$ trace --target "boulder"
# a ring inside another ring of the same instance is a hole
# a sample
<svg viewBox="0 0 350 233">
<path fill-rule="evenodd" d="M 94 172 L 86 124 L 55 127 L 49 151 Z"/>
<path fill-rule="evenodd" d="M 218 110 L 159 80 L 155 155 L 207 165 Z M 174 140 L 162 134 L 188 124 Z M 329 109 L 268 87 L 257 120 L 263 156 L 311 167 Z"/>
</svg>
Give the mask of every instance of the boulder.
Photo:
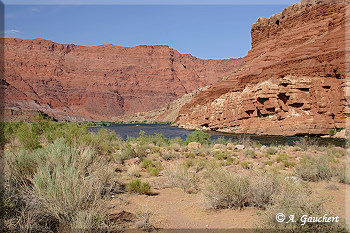
<svg viewBox="0 0 350 233">
<path fill-rule="evenodd" d="M 201 148 L 201 144 L 196 142 L 190 142 L 187 147 L 189 149 L 200 149 Z"/>
<path fill-rule="evenodd" d="M 237 145 L 236 144 L 235 149 L 241 150 L 245 149 L 245 146 L 243 145 Z"/>
</svg>

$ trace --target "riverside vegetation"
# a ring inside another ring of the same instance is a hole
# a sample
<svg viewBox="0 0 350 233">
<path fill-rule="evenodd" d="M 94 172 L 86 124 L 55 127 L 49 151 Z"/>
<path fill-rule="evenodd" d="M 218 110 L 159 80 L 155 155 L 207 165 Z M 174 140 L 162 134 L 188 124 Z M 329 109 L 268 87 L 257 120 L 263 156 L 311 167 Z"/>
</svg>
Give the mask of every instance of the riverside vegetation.
<svg viewBox="0 0 350 233">
<path fill-rule="evenodd" d="M 117 230 L 137 227 L 149 231 L 156 229 L 151 221 L 158 217 L 154 213 L 151 218 L 148 210 L 143 214 L 127 213 L 135 219 L 128 221 L 114 217 L 108 203 L 118 198 L 122 199 L 131 196 L 155 195 L 159 189 L 179 188 L 190 195 L 203 197 L 203 207 L 209 209 L 237 209 L 243 211 L 248 208 L 255 208 L 259 220 L 252 227 L 258 231 L 269 230 L 299 232 L 347 232 L 346 225 L 342 217 L 338 223 L 309 223 L 302 225 L 299 218 L 303 215 L 314 216 L 332 215 L 333 209 L 326 205 L 328 200 L 315 194 L 314 189 L 316 182 L 331 182 L 333 186 L 350 184 L 350 176 L 346 169 L 347 156 L 345 149 L 331 146 L 321 146 L 310 143 L 309 139 L 303 138 L 293 146 L 278 146 L 266 147 L 245 138 L 233 143 L 222 138 L 210 142 L 210 135 L 200 131 L 195 131 L 184 141 L 180 138 L 166 138 L 159 134 L 147 136 L 141 131 L 139 137 L 123 140 L 112 132 L 102 129 L 95 134 L 87 131 L 86 125 L 74 123 L 58 123 L 40 116 L 33 123 L 17 122 L 0 124 L 4 133 L 1 142 L 4 149 L 4 169 L 3 190 L 0 205 L 1 227 L 8 232 L 67 232 L 73 229 L 84 232 Z M 278 223 L 275 217 L 277 213 L 283 213 L 287 216 L 294 214 L 297 221 L 289 224 Z"/>
</svg>

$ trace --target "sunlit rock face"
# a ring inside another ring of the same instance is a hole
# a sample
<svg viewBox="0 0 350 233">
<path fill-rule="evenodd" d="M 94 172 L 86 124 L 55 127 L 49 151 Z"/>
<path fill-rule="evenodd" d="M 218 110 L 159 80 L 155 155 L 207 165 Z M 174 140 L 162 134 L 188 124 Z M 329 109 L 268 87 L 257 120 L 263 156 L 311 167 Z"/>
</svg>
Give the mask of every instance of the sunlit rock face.
<svg viewBox="0 0 350 233">
<path fill-rule="evenodd" d="M 17 39 L 5 39 L 4 43 L 5 61 L 5 74 L 1 81 L 0 86 L 4 91 L 5 97 L 2 103 L 6 109 L 4 119 L 15 120 L 17 116 L 25 117 L 28 112 L 31 116 L 35 111 L 41 111 L 60 120 L 99 120 L 109 121 L 118 120 L 121 115 L 153 110 L 197 89 L 214 83 L 233 72 L 242 65 L 244 59 L 205 60 L 194 57 L 188 54 L 181 54 L 175 50 L 164 45 L 152 46 L 123 47 L 111 45 L 105 45 L 89 47 L 67 44 L 60 44 L 42 39 L 27 40 Z"/>
<path fill-rule="evenodd" d="M 189 128 L 203 128 L 228 132 L 260 134 L 285 135 L 328 134 L 330 128 L 345 128 L 345 116 L 349 111 L 344 93 L 346 72 L 345 65 L 345 56 L 346 52 L 345 43 L 345 12 L 348 6 L 344 4 L 325 4 L 321 2 L 303 1 L 286 8 L 280 13 L 267 18 L 259 18 L 251 28 L 252 42 L 252 48 L 244 59 L 244 65 L 235 73 L 226 80 L 215 84 L 210 88 L 196 96 L 193 100 L 181 109 L 176 122 L 180 127 Z"/>
</svg>

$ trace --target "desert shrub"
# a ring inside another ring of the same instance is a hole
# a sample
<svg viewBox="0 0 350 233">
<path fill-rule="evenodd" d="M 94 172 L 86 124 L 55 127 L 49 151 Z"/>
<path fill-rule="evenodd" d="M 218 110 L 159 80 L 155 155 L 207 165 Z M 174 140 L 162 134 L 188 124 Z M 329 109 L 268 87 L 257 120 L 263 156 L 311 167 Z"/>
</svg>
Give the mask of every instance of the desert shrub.
<svg viewBox="0 0 350 233">
<path fill-rule="evenodd" d="M 251 204 L 259 208 L 264 208 L 272 203 L 272 197 L 279 191 L 280 187 L 280 181 L 276 174 L 274 174 L 270 172 L 257 172 L 257 173 L 253 175 L 250 184 L 250 200 Z"/>
<path fill-rule="evenodd" d="M 91 145 L 96 149 L 98 153 L 103 154 L 110 155 L 113 151 L 114 147 L 121 144 L 121 140 L 122 141 L 120 137 L 116 135 L 114 131 L 110 131 L 106 129 L 100 129 L 97 133 L 97 134 L 92 136 L 91 141 Z"/>
<path fill-rule="evenodd" d="M 281 162 L 283 163 L 282 164 L 287 168 L 292 168 L 297 164 L 293 161 L 285 160 Z"/>
<path fill-rule="evenodd" d="M 150 135 L 146 135 L 144 131 L 140 131 L 139 136 L 136 138 L 129 138 L 128 140 L 129 142 L 133 142 L 140 145 L 148 145 L 152 144 L 152 145 L 160 147 L 164 147 L 169 145 L 169 140 L 161 134 Z"/>
<path fill-rule="evenodd" d="M 216 154 L 212 147 L 210 145 L 206 144 L 205 144 L 203 145 L 202 145 L 200 149 L 199 149 L 197 154 L 200 156 L 204 157 L 207 156 L 215 156 Z"/>
<path fill-rule="evenodd" d="M 151 149 L 152 147 L 148 144 L 134 143 L 136 144 L 132 144 L 132 147 L 135 152 L 136 156 L 140 158 L 144 158 L 144 157 L 148 156 L 151 151 Z"/>
<path fill-rule="evenodd" d="M 191 142 L 195 142 L 199 143 L 203 145 L 204 144 L 209 144 L 211 143 L 210 139 L 210 135 L 209 134 L 199 130 L 197 130 L 195 131 L 189 135 L 185 141 L 186 146 L 187 145 Z"/>
<path fill-rule="evenodd" d="M 224 152 L 221 152 L 217 153 L 214 157 L 215 159 L 220 160 L 226 160 L 228 158 L 227 154 L 223 153 Z"/>
<path fill-rule="evenodd" d="M 263 146 L 260 142 L 256 141 L 253 141 L 252 143 L 252 147 L 258 149 L 259 149 Z"/>
<path fill-rule="evenodd" d="M 162 162 L 158 161 L 154 163 L 151 159 L 147 158 L 145 158 L 142 162 L 140 166 L 143 168 L 145 168 L 150 174 L 150 175 L 154 176 L 158 176 L 160 172 L 163 168 L 161 163 Z"/>
<path fill-rule="evenodd" d="M 284 167 L 290 168 L 295 166 L 295 162 L 291 161 L 289 161 L 289 155 L 284 153 L 280 153 L 276 158 L 276 162 L 281 163 L 285 166 Z"/>
<path fill-rule="evenodd" d="M 173 187 L 177 187 L 181 188 L 184 192 L 191 193 L 197 192 L 198 188 L 199 180 L 195 173 L 189 172 L 187 167 L 180 164 L 177 165 L 172 167 L 170 167 L 166 170 L 165 171 L 165 175 L 168 180 Z"/>
<path fill-rule="evenodd" d="M 303 137 L 298 140 L 294 142 L 295 146 L 300 148 L 305 151 L 310 147 L 318 147 L 317 139 L 315 138 L 305 137 Z"/>
<path fill-rule="evenodd" d="M 224 165 L 229 166 L 233 164 L 236 164 L 234 165 L 238 164 L 239 160 L 237 158 L 233 157 L 229 157 L 226 159 L 226 163 L 225 161 Z"/>
<path fill-rule="evenodd" d="M 188 159 L 184 161 L 184 162 L 180 164 L 180 166 L 184 166 L 187 169 L 191 168 L 197 173 L 205 168 L 207 168 L 208 167 L 210 162 L 207 161 L 209 160 L 203 159 Z"/>
<path fill-rule="evenodd" d="M 332 148 L 328 148 L 327 151 L 327 155 L 330 157 L 340 158 L 345 156 L 346 154 L 344 150 L 340 149 Z"/>
<path fill-rule="evenodd" d="M 170 149 L 171 149 L 177 152 L 181 152 L 182 151 L 182 147 L 181 144 L 176 143 L 172 143 L 171 145 L 170 143 Z"/>
<path fill-rule="evenodd" d="M 95 213 L 91 211 L 79 211 L 75 217 L 71 225 L 71 229 L 74 229 L 75 232 L 90 232 L 94 230 L 95 231 L 104 231 L 108 227 L 106 223 L 105 222 L 105 217 L 103 214 Z"/>
<path fill-rule="evenodd" d="M 150 167 L 153 167 L 154 165 L 151 159 L 150 158 L 147 158 L 143 159 L 141 163 L 141 167 L 146 169 Z"/>
<path fill-rule="evenodd" d="M 127 184 L 126 189 L 128 192 L 142 194 L 150 194 L 151 192 L 151 187 L 149 183 L 150 182 L 143 182 L 139 179 L 135 179 Z"/>
<path fill-rule="evenodd" d="M 152 176 L 158 176 L 160 172 L 159 169 L 158 169 L 155 167 L 151 167 L 147 168 L 147 170 L 150 174 Z"/>
<path fill-rule="evenodd" d="M 213 140 L 212 143 L 213 144 L 215 145 L 216 144 L 226 145 L 225 146 L 229 143 L 232 143 L 232 139 L 230 138 L 228 139 L 222 136 L 220 137 L 219 137 Z"/>
<path fill-rule="evenodd" d="M 274 161 L 269 160 L 268 161 L 267 160 L 265 164 L 271 166 L 272 166 L 273 162 Z"/>
<path fill-rule="evenodd" d="M 160 153 L 161 151 L 161 147 L 155 146 L 153 146 L 151 150 L 153 153 Z"/>
<path fill-rule="evenodd" d="M 346 184 L 350 184 L 350 169 L 343 165 L 337 165 L 339 166 L 335 166 L 333 170 L 332 175 L 333 176 L 337 177 L 338 181 L 341 183 Z"/>
<path fill-rule="evenodd" d="M 117 155 L 117 157 L 122 163 L 126 160 L 133 158 L 136 158 L 138 155 L 136 151 L 134 150 L 129 142 L 127 142 L 122 148 L 121 152 Z"/>
<path fill-rule="evenodd" d="M 208 178 L 208 183 L 203 193 L 207 203 L 209 207 L 215 209 L 238 208 L 243 208 L 248 200 L 250 191 L 249 190 L 249 180 L 248 176 L 240 174 L 241 175 L 231 173 L 223 170 L 215 169 L 217 170 L 212 171 L 210 176 Z"/>
<path fill-rule="evenodd" d="M 173 137 L 169 139 L 169 143 L 170 145 L 175 144 L 177 144 L 181 146 L 185 143 L 184 142 L 181 138 L 182 137 Z"/>
<path fill-rule="evenodd" d="M 246 156 L 252 158 L 256 158 L 257 155 L 256 154 L 254 150 L 252 149 L 248 149 L 244 150 L 245 157 Z"/>
<path fill-rule="evenodd" d="M 88 147 L 70 147 L 64 138 L 56 140 L 53 144 L 49 144 L 44 148 L 38 149 L 30 152 L 20 151 L 8 153 L 5 158 L 6 164 L 6 174 L 11 178 L 13 183 L 21 184 L 18 191 L 25 193 L 26 197 L 24 202 L 26 206 L 29 206 L 27 210 L 22 210 L 22 214 L 28 214 L 32 216 L 27 222 L 45 216 L 42 224 L 50 225 L 54 224 L 46 221 L 55 221 L 58 228 L 62 230 L 71 227 L 79 212 L 80 211 L 96 212 L 97 200 L 101 198 L 100 194 L 103 187 L 111 176 L 112 171 L 103 159 L 97 155 L 95 151 Z M 35 207 L 30 203 L 36 201 Z"/>
<path fill-rule="evenodd" d="M 163 170 L 163 166 L 161 162 L 159 161 L 155 161 L 153 164 L 155 168 L 157 168 L 159 170 Z"/>
<path fill-rule="evenodd" d="M 162 158 L 165 160 L 170 160 L 174 159 L 179 158 L 179 155 L 175 153 L 171 152 L 167 152 L 162 154 Z"/>
<path fill-rule="evenodd" d="M 129 176 L 140 177 L 141 168 L 140 165 L 136 164 L 131 165 L 128 169 L 127 172 L 127 173 Z"/>
<path fill-rule="evenodd" d="M 241 161 L 240 164 L 243 169 L 250 169 L 250 163 L 246 161 Z"/>
<path fill-rule="evenodd" d="M 195 160 L 193 166 L 194 169 L 196 173 L 202 170 L 211 166 L 210 164 L 211 163 L 207 161 L 209 160 L 203 159 L 198 159 L 200 160 Z"/>
<path fill-rule="evenodd" d="M 195 154 L 191 152 L 187 153 L 186 153 L 183 155 L 187 158 L 195 158 Z"/>
<path fill-rule="evenodd" d="M 262 232 L 270 231 L 271 232 L 347 232 L 344 220 L 339 223 L 329 223 L 325 222 L 321 223 L 305 223 L 304 225 L 300 218 L 304 215 L 311 216 L 323 216 L 326 214 L 331 217 L 333 215 L 324 206 L 324 202 L 325 200 L 317 198 L 311 195 L 311 189 L 305 184 L 301 182 L 297 182 L 293 180 L 287 179 L 282 183 L 281 190 L 273 196 L 272 205 L 267 206 L 266 211 L 260 213 L 259 221 L 257 225 L 258 230 Z M 285 222 L 277 222 L 276 217 L 277 213 L 283 213 L 286 217 Z M 294 218 L 294 222 L 286 223 L 293 214 Z"/>
<path fill-rule="evenodd" d="M 301 159 L 300 164 L 296 166 L 296 174 L 302 179 L 308 181 L 330 180 L 332 173 L 330 164 L 328 160 L 328 156 L 324 155 L 319 155 L 305 154 Z"/>
<path fill-rule="evenodd" d="M 18 128 L 15 133 L 15 135 L 20 142 L 23 146 L 26 149 L 30 150 L 34 150 L 40 147 L 41 147 L 39 140 L 40 139 L 39 134 L 36 134 L 33 129 L 29 123 L 22 123 Z"/>
<path fill-rule="evenodd" d="M 274 155 L 277 154 L 278 150 L 277 149 L 273 147 L 270 147 L 266 149 L 266 154 L 270 155 Z"/>
<path fill-rule="evenodd" d="M 196 160 L 194 159 L 187 159 L 182 163 L 180 164 L 187 168 L 189 168 L 193 166 L 194 165 Z"/>
<path fill-rule="evenodd" d="M 249 136 L 239 136 L 238 140 L 238 144 L 246 146 L 244 147 L 246 148 L 253 148 L 253 142 Z"/>
<path fill-rule="evenodd" d="M 280 163 L 289 159 L 289 155 L 284 153 L 280 153 L 276 158 L 276 162 Z"/>
</svg>

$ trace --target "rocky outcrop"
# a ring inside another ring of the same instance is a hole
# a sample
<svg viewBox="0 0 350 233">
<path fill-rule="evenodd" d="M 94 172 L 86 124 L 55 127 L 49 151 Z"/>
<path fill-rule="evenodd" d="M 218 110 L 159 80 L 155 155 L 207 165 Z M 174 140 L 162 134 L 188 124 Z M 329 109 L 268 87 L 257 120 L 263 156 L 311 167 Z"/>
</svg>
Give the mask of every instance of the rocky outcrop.
<svg viewBox="0 0 350 233">
<path fill-rule="evenodd" d="M 215 84 L 195 97 L 181 109 L 176 122 L 178 126 L 186 128 L 199 128 L 238 133 L 285 135 L 328 134 L 331 128 L 345 128 L 345 114 L 348 110 L 344 92 L 346 71 L 345 66 L 345 13 L 347 5 L 343 4 L 324 4 L 318 0 L 319 4 L 303 1 L 304 2 L 287 7 L 283 12 L 267 18 L 259 18 L 251 28 L 252 42 L 252 48 L 244 59 L 244 65 L 236 72 L 226 80 Z"/>
<path fill-rule="evenodd" d="M 15 109 L 24 113 L 31 111 L 41 111 L 60 120 L 68 120 L 72 121 L 91 120 L 117 121 L 121 115 L 153 110 L 197 89 L 217 82 L 222 77 L 228 75 L 240 67 L 243 59 L 207 60 L 199 59 L 188 54 L 181 54 L 167 46 L 149 46 L 125 47 L 106 45 L 88 47 L 69 44 L 60 44 L 42 39 L 27 40 L 17 39 L 4 39 L 5 57 L 5 74 L 0 84 L 5 93 L 3 104 L 5 109 Z M 5 120 L 12 117 L 6 115 L 9 111 L 5 111 Z"/>
</svg>

